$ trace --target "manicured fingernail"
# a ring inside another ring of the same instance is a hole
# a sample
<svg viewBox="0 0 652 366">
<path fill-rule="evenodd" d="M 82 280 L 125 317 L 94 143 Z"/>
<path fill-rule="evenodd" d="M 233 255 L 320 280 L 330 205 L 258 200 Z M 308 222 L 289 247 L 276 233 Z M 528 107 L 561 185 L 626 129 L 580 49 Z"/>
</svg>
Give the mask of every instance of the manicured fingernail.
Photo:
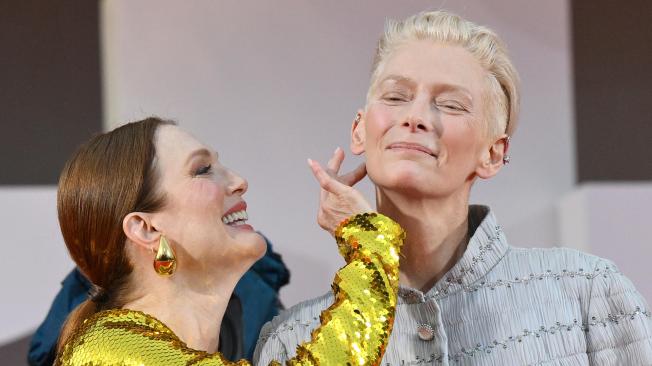
<svg viewBox="0 0 652 366">
<path fill-rule="evenodd" d="M 334 154 L 338 153 L 338 152 L 340 149 L 339 145 L 334 151 Z"/>
<path fill-rule="evenodd" d="M 312 165 L 313 162 L 312 159 L 308 158 L 307 161 L 309 165 Z"/>
</svg>

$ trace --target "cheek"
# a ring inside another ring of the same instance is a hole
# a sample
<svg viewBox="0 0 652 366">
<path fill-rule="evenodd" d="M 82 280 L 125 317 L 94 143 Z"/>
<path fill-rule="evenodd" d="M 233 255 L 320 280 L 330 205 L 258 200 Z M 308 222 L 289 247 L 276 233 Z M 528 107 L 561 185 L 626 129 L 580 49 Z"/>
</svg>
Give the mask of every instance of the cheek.
<svg viewBox="0 0 652 366">
<path fill-rule="evenodd" d="M 390 117 L 387 111 L 382 108 L 373 108 L 368 111 L 365 120 L 365 156 L 367 168 L 367 173 L 370 179 L 374 182 L 378 182 L 380 178 L 379 174 L 382 164 L 379 164 L 381 157 L 382 139 L 385 132 L 388 128 Z"/>
<path fill-rule="evenodd" d="M 376 104 L 369 108 L 366 114 L 365 123 L 365 147 L 369 149 L 367 153 L 373 153 L 373 147 L 377 147 L 382 142 L 382 138 L 391 127 L 393 119 L 393 114 L 389 107 L 380 104 Z"/>
<path fill-rule="evenodd" d="M 208 179 L 203 179 L 194 182 L 186 197 L 186 201 L 188 205 L 195 209 L 208 208 L 218 208 L 222 209 L 224 200 L 225 193 L 224 189 L 213 181 Z"/>
<path fill-rule="evenodd" d="M 456 164 L 464 165 L 475 164 L 481 141 L 481 137 L 477 132 L 476 128 L 467 121 L 451 121 L 454 122 L 444 126 L 444 132 L 441 138 L 441 143 L 446 148 L 449 160 L 456 162 Z"/>
</svg>

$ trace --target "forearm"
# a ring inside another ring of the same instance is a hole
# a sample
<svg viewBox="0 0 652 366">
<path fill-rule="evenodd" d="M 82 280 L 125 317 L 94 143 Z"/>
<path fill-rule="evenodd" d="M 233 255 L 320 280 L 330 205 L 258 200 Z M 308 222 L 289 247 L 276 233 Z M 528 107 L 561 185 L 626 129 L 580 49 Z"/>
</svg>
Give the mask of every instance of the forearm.
<svg viewBox="0 0 652 366">
<path fill-rule="evenodd" d="M 377 364 L 381 360 L 391 332 L 397 295 L 399 254 L 404 237 L 404 233 L 400 226 L 385 216 L 374 213 L 355 215 L 341 224 L 335 232 L 340 251 L 347 263 L 336 275 L 333 283 L 334 303 L 321 314 L 321 326 L 313 332 L 311 341 L 298 347 L 296 356 L 287 363 L 291 365 L 335 365 L 351 363 L 360 364 Z"/>
</svg>

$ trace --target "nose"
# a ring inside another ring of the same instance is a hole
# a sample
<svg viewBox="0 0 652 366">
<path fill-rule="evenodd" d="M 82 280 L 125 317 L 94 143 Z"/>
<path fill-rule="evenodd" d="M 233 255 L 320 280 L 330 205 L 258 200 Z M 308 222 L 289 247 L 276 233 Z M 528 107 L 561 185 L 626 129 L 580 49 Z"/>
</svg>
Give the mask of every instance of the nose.
<svg viewBox="0 0 652 366">
<path fill-rule="evenodd" d="M 242 177 L 234 172 L 229 170 L 228 173 L 229 180 L 229 184 L 227 188 L 229 194 L 236 194 L 241 196 L 246 192 L 248 188 L 248 184 L 247 180 Z"/>
<path fill-rule="evenodd" d="M 426 131 L 432 130 L 432 128 L 429 128 L 422 118 L 413 115 L 409 115 L 402 121 L 402 126 L 407 128 L 410 129 L 410 132 L 416 132 L 420 130 L 425 132 Z"/>
<path fill-rule="evenodd" d="M 439 133 L 441 129 L 441 123 L 439 115 L 428 100 L 415 100 L 406 111 L 407 112 L 402 120 L 401 125 L 402 127 L 407 128 L 413 133 L 420 132 L 429 132 L 434 131 L 435 133 Z"/>
</svg>

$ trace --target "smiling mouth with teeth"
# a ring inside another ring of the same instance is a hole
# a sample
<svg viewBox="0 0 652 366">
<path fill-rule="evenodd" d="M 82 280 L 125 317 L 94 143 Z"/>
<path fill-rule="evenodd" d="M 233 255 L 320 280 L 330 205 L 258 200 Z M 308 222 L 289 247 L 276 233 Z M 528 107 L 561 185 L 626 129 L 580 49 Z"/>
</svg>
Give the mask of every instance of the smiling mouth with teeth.
<svg viewBox="0 0 652 366">
<path fill-rule="evenodd" d="M 247 212 L 244 210 L 240 210 L 242 211 L 237 211 L 222 217 L 222 220 L 224 224 L 232 226 L 236 226 L 245 225 L 248 218 Z"/>
</svg>

